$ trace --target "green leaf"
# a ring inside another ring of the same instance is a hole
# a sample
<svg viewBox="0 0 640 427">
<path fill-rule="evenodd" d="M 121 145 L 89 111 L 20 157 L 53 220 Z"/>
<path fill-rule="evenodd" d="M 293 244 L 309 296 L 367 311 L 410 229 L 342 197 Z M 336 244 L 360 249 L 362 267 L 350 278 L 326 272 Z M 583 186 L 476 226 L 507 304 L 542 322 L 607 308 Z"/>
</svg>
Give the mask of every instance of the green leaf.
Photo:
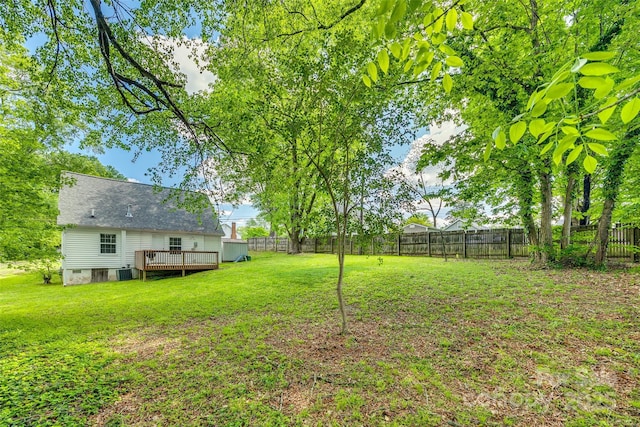
<svg viewBox="0 0 640 427">
<path fill-rule="evenodd" d="M 603 156 L 607 156 L 608 152 L 605 146 L 601 144 L 597 143 L 588 143 L 588 147 L 594 152 Z"/>
<path fill-rule="evenodd" d="M 380 5 L 380 7 L 377 12 L 378 15 L 383 15 L 387 13 L 391 8 L 393 4 L 393 0 L 383 0 Z"/>
<path fill-rule="evenodd" d="M 618 139 L 615 135 L 608 131 L 602 128 L 595 128 L 585 133 L 584 135 L 589 138 L 597 140 L 606 141 L 612 141 Z"/>
<path fill-rule="evenodd" d="M 587 155 L 584 160 L 583 163 L 584 168 L 588 173 L 592 174 L 594 173 L 597 166 L 597 160 L 593 157 L 589 155 Z"/>
<path fill-rule="evenodd" d="M 411 40 L 409 39 L 405 39 L 402 46 L 402 60 L 406 60 L 408 57 L 410 53 L 411 49 Z"/>
<path fill-rule="evenodd" d="M 567 157 L 566 162 L 567 166 L 574 162 L 579 156 L 583 150 L 584 146 L 583 145 L 579 145 L 573 149 Z"/>
<path fill-rule="evenodd" d="M 489 141 L 486 146 L 484 152 L 483 157 L 485 162 L 489 160 L 492 151 L 493 145 L 492 141 Z"/>
<path fill-rule="evenodd" d="M 449 56 L 455 56 L 457 55 L 456 51 L 449 46 L 444 44 L 443 44 L 439 46 L 439 50 Z"/>
<path fill-rule="evenodd" d="M 454 8 L 451 8 L 448 12 L 446 16 L 446 24 L 447 30 L 451 32 L 455 29 L 458 17 L 457 12 Z"/>
<path fill-rule="evenodd" d="M 408 72 L 411 68 L 415 62 L 411 59 L 405 63 L 403 70 L 404 72 Z"/>
<path fill-rule="evenodd" d="M 607 76 L 605 79 L 605 85 L 596 89 L 594 93 L 594 98 L 597 99 L 601 99 L 608 95 L 611 91 L 615 85 L 615 81 L 609 77 Z"/>
<path fill-rule="evenodd" d="M 451 76 L 447 73 L 445 73 L 442 82 L 443 86 L 446 93 L 448 94 L 450 93 L 453 86 L 453 82 Z"/>
<path fill-rule="evenodd" d="M 506 135 L 504 131 L 500 130 L 497 135 L 495 139 L 495 143 L 497 148 L 503 150 L 506 146 Z"/>
<path fill-rule="evenodd" d="M 580 69 L 580 73 L 587 76 L 600 76 L 609 74 L 619 72 L 618 68 L 606 63 L 600 62 L 596 62 L 587 64 Z"/>
<path fill-rule="evenodd" d="M 565 126 L 561 127 L 562 132 L 566 135 L 579 135 L 579 132 L 575 127 L 571 126 Z"/>
<path fill-rule="evenodd" d="M 539 138 L 537 143 L 540 144 L 550 137 L 553 133 L 552 131 L 548 131 L 548 132 L 543 133 Z"/>
<path fill-rule="evenodd" d="M 527 127 L 527 123 L 524 121 L 520 121 L 515 123 L 510 127 L 509 131 L 509 135 L 510 139 L 513 144 L 517 143 L 522 137 L 526 131 Z"/>
<path fill-rule="evenodd" d="M 430 63 L 424 62 L 420 62 L 422 63 L 418 63 L 414 69 L 413 74 L 414 78 L 418 76 L 428 68 L 429 64 Z"/>
<path fill-rule="evenodd" d="M 557 99 L 562 98 L 571 92 L 574 87 L 574 83 L 563 83 L 552 86 L 546 91 L 545 98 L 550 99 Z"/>
<path fill-rule="evenodd" d="M 625 104 L 621 111 L 621 116 L 622 122 L 626 124 L 630 122 L 637 116 L 640 111 L 640 98 L 635 97 Z"/>
<path fill-rule="evenodd" d="M 443 27 L 444 22 L 444 18 L 445 17 L 441 16 L 434 22 L 433 27 L 433 32 L 436 33 L 436 34 L 441 32 Z"/>
<path fill-rule="evenodd" d="M 362 78 L 363 82 L 367 87 L 371 88 L 372 84 L 372 82 L 370 78 L 366 75 L 363 75 Z"/>
<path fill-rule="evenodd" d="M 445 60 L 446 64 L 452 67 L 462 67 L 464 64 L 463 60 L 457 56 L 448 56 Z"/>
<path fill-rule="evenodd" d="M 433 13 L 429 13 L 425 15 L 423 20 L 423 24 L 425 28 L 429 28 L 431 25 L 434 18 L 434 17 Z M 428 32 L 427 34 L 429 34 Z"/>
<path fill-rule="evenodd" d="M 394 23 L 390 21 L 388 21 L 385 26 L 384 29 L 385 38 L 392 39 L 395 37 L 396 33 L 396 27 Z"/>
<path fill-rule="evenodd" d="M 560 68 L 553 76 L 551 80 L 552 80 L 552 84 L 555 84 L 560 82 L 564 80 L 570 76 L 571 74 L 568 64 L 566 64 Z"/>
<path fill-rule="evenodd" d="M 599 61 L 608 60 L 613 58 L 618 54 L 614 52 L 601 51 L 597 51 L 599 52 L 589 52 L 581 55 L 581 57 L 592 61 Z"/>
<path fill-rule="evenodd" d="M 438 45 L 442 44 L 447 38 L 445 34 L 439 33 L 437 33 L 433 35 L 431 39 L 432 43 L 437 46 Z"/>
<path fill-rule="evenodd" d="M 536 120 L 532 120 L 529 124 L 529 131 L 534 138 L 536 138 L 544 131 L 545 121 L 544 119 L 534 119 Z"/>
<path fill-rule="evenodd" d="M 541 156 L 548 152 L 553 146 L 555 142 L 551 141 L 550 142 L 546 144 L 543 148 L 540 153 Z"/>
<path fill-rule="evenodd" d="M 404 15 L 406 11 L 406 4 L 405 0 L 397 0 L 395 7 L 390 17 L 389 22 L 395 23 L 396 22 L 400 20 Z"/>
<path fill-rule="evenodd" d="M 606 102 L 604 106 L 605 107 L 606 107 L 611 105 L 611 107 L 604 110 L 598 113 L 598 116 L 602 124 L 605 124 L 611 116 L 616 108 L 616 105 L 612 105 L 618 101 L 616 97 L 610 97 Z"/>
<path fill-rule="evenodd" d="M 397 59 L 400 59 L 402 55 L 402 47 L 399 43 L 395 42 L 396 43 L 392 43 L 389 47 L 389 49 L 394 57 Z"/>
<path fill-rule="evenodd" d="M 384 33 L 385 29 L 386 21 L 385 17 L 381 16 L 378 20 L 374 27 L 374 35 L 376 39 L 381 37 Z"/>
<path fill-rule="evenodd" d="M 581 77 L 577 83 L 582 87 L 586 89 L 597 89 L 606 85 L 606 80 L 601 77 Z"/>
<path fill-rule="evenodd" d="M 616 87 L 616 91 L 620 91 L 632 86 L 639 82 L 640 82 L 640 75 L 639 75 L 626 79 L 623 81 Z"/>
<path fill-rule="evenodd" d="M 568 135 L 563 138 L 557 146 L 553 153 L 552 157 L 555 164 L 558 165 L 561 163 L 563 154 L 568 150 L 573 147 L 574 142 L 578 139 L 576 135 Z"/>
<path fill-rule="evenodd" d="M 367 66 L 367 70 L 370 77 L 373 82 L 377 82 L 378 78 L 377 68 L 375 64 L 372 62 L 370 62 Z"/>
<path fill-rule="evenodd" d="M 579 72 L 582 67 L 588 63 L 587 59 L 581 58 L 577 58 L 574 63 L 570 71 L 573 73 L 575 73 Z"/>
<path fill-rule="evenodd" d="M 435 81 L 436 79 L 439 75 L 442 68 L 442 64 L 441 62 L 437 62 L 433 67 L 431 71 L 430 77 L 432 81 Z"/>
<path fill-rule="evenodd" d="M 462 25 L 465 30 L 473 30 L 473 16 L 469 13 L 464 11 L 461 15 L 461 21 Z"/>
<path fill-rule="evenodd" d="M 387 73 L 388 73 L 389 63 L 389 56 L 385 48 L 378 53 L 377 58 L 378 63 L 382 72 Z"/>
<path fill-rule="evenodd" d="M 545 100 L 541 100 L 535 104 L 531 112 L 531 116 L 534 117 L 538 117 L 545 113 L 545 112 L 547 108 L 547 104 Z"/>
<path fill-rule="evenodd" d="M 542 98 L 544 94 L 541 92 L 534 91 L 530 96 L 530 97 L 526 106 L 526 109 L 529 110 Z"/>
</svg>

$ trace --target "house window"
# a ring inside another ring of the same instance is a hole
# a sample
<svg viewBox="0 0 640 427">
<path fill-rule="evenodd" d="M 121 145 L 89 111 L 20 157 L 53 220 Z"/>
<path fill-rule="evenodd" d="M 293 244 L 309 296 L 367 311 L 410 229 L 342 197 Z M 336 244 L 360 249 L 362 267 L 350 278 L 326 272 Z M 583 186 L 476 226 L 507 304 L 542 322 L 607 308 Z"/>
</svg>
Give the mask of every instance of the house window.
<svg viewBox="0 0 640 427">
<path fill-rule="evenodd" d="M 170 237 L 169 240 L 169 250 L 172 251 L 180 251 L 182 250 L 182 246 L 181 239 L 180 237 Z"/>
<path fill-rule="evenodd" d="M 100 254 L 116 254 L 116 234 L 100 234 Z"/>
</svg>

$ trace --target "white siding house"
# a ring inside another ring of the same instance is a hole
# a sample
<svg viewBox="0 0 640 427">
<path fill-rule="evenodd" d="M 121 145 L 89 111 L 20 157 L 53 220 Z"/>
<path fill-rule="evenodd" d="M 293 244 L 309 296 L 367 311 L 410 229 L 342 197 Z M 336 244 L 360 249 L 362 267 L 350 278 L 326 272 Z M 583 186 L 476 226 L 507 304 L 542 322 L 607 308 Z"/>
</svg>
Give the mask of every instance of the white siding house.
<svg viewBox="0 0 640 427">
<path fill-rule="evenodd" d="M 64 227 L 62 235 L 62 281 L 66 285 L 118 280 L 119 274 L 126 277 L 122 272 L 138 278 L 139 272 L 136 268 L 136 251 L 146 251 L 150 250 L 171 251 L 172 255 L 189 251 L 193 258 L 199 252 L 222 252 L 221 236 L 224 234 L 212 209 L 205 210 L 200 216 L 180 208 L 170 189 L 157 189 L 150 185 L 103 178 L 67 172 L 64 177 L 70 183 L 62 188 L 59 195 L 59 209 L 58 224 Z M 178 198 L 201 196 L 194 193 L 178 193 Z"/>
<path fill-rule="evenodd" d="M 410 224 L 406 224 L 403 228 L 403 233 L 407 234 L 414 233 L 422 233 L 435 231 L 439 231 L 439 229 L 433 227 L 427 226 L 421 224 L 413 223 L 408 223 Z"/>
</svg>

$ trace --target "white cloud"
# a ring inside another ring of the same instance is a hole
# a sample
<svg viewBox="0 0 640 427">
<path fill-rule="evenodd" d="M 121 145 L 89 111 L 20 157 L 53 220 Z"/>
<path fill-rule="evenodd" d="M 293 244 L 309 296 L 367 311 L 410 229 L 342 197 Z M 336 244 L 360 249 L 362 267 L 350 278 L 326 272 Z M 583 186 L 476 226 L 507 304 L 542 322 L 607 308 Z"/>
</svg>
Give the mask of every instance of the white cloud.
<svg viewBox="0 0 640 427">
<path fill-rule="evenodd" d="M 140 183 L 142 182 L 134 178 L 129 178 L 131 177 L 127 178 L 128 183 L 129 182 L 136 183 Z"/>
<path fill-rule="evenodd" d="M 174 72 L 180 72 L 186 76 L 186 83 L 185 88 L 188 93 L 192 94 L 197 92 L 209 90 L 209 85 L 215 81 L 215 75 L 206 69 L 208 62 L 205 58 L 208 45 L 199 38 L 191 39 L 186 38 L 178 39 L 172 39 L 160 36 L 156 36 L 151 39 L 147 39 L 146 43 L 150 45 L 155 45 L 156 49 L 161 49 L 173 56 L 173 64 L 168 64 L 173 67 Z"/>
<path fill-rule="evenodd" d="M 186 91 L 191 94 L 202 91 L 208 91 L 209 85 L 215 81 L 215 76 L 209 71 L 204 68 L 208 62 L 201 59 L 201 65 L 199 65 L 192 59 L 194 54 L 201 58 L 205 57 L 207 46 L 200 40 L 196 40 L 194 45 L 190 48 L 183 45 L 176 46 L 174 49 L 174 57 L 179 66 L 179 71 L 185 74 L 187 78 Z"/>
</svg>

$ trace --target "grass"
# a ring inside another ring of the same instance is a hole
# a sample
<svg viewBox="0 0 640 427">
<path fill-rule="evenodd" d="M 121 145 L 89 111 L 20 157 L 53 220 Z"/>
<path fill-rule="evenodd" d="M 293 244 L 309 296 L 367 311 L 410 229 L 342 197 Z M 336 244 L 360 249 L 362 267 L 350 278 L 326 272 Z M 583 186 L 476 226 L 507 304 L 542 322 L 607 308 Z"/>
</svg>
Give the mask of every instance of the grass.
<svg viewBox="0 0 640 427">
<path fill-rule="evenodd" d="M 334 289 L 337 260 L 327 255 L 291 256 L 259 253 L 249 263 L 225 264 L 220 270 L 148 282 L 128 281 L 70 287 L 38 285 L 39 277 L 27 274 L 0 277 L 0 425 L 213 425 L 217 426 L 290 425 L 374 425 L 456 426 L 501 425 L 633 426 L 640 420 L 640 278 L 637 272 L 533 271 L 523 262 L 492 261 L 483 262 L 401 257 L 347 257 L 346 293 L 351 334 L 339 336 L 339 315 Z"/>
</svg>

